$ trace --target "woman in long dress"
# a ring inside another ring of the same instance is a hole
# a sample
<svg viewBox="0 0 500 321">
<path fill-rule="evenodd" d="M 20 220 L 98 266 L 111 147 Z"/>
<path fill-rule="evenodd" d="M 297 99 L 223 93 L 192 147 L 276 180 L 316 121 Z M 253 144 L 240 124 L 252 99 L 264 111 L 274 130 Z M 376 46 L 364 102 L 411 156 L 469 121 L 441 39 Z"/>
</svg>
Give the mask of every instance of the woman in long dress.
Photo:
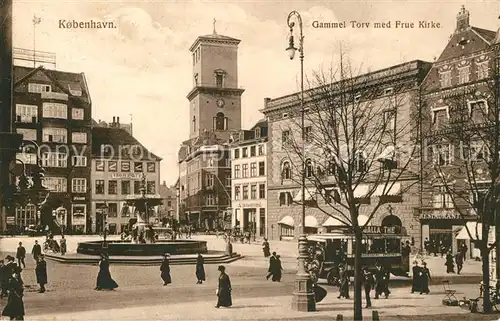
<svg viewBox="0 0 500 321">
<path fill-rule="evenodd" d="M 170 272 L 169 259 L 170 255 L 167 253 L 166 253 L 162 262 L 160 269 L 161 273 L 161 277 L 164 282 L 164 286 L 165 286 L 171 283 L 171 277 Z"/>
<path fill-rule="evenodd" d="M 217 268 L 220 272 L 218 283 L 218 288 L 216 292 L 218 298 L 217 303 L 215 307 L 217 308 L 221 307 L 232 307 L 232 301 L 231 290 L 232 292 L 231 284 L 229 276 L 225 272 L 225 267 L 221 265 Z"/>
<path fill-rule="evenodd" d="M 99 272 L 97 278 L 96 286 L 95 290 L 99 291 L 105 289 L 109 290 L 113 290 L 116 288 L 118 288 L 118 284 L 113 280 L 110 273 L 109 264 L 109 259 L 107 254 L 102 254 L 101 259 L 99 263 Z"/>
<path fill-rule="evenodd" d="M 206 277 L 204 267 L 204 259 L 200 252 L 197 257 L 196 270 L 197 284 L 202 284 Z"/>
<path fill-rule="evenodd" d="M 22 280 L 20 279 L 20 275 L 21 269 L 16 266 L 13 272 L 13 274 L 8 276 L 8 281 L 7 285 L 8 293 L 8 299 L 7 303 L 2 312 L 2 316 L 8 316 L 12 320 L 24 320 L 25 311 L 24 307 L 23 298 L 23 294 L 24 292 Z"/>
</svg>

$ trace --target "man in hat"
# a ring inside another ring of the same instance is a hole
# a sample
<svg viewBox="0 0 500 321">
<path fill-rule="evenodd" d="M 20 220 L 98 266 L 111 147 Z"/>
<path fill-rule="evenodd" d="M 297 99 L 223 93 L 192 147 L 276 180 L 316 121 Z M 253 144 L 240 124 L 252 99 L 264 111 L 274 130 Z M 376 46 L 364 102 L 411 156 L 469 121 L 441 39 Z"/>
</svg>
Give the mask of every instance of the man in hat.
<svg viewBox="0 0 500 321">
<path fill-rule="evenodd" d="M 164 282 L 164 286 L 165 286 L 171 283 L 170 267 L 169 264 L 170 255 L 169 253 L 165 253 L 164 256 L 160 269 L 161 273 L 161 277 Z"/>
<path fill-rule="evenodd" d="M 37 282 L 40 286 L 39 293 L 43 293 L 46 291 L 45 286 L 47 283 L 47 267 L 46 262 L 44 259 L 44 255 L 42 254 L 38 256 L 35 270 Z"/>
<path fill-rule="evenodd" d="M 430 293 L 429 286 L 429 282 L 431 279 L 431 277 L 429 269 L 427 268 L 427 264 L 425 261 L 421 263 L 423 266 L 421 272 L 421 285 L 420 294 L 427 293 L 425 294 L 429 294 Z"/>
<path fill-rule="evenodd" d="M 364 308 L 370 308 L 371 306 L 371 302 L 370 293 L 371 291 L 374 287 L 375 281 L 373 275 L 368 269 L 367 267 L 363 267 L 363 284 L 365 292 L 366 307 Z"/>
<path fill-rule="evenodd" d="M 269 264 L 268 273 L 266 277 L 267 281 L 271 276 L 273 276 L 273 278 L 277 271 L 277 263 L 276 265 L 277 256 L 276 252 L 272 252 L 272 255 L 269 260 Z"/>
<path fill-rule="evenodd" d="M 218 287 L 216 293 L 218 298 L 217 303 L 215 307 L 218 308 L 221 306 L 224 307 L 232 307 L 232 301 L 231 290 L 232 292 L 231 284 L 229 276 L 225 272 L 225 267 L 221 265 L 217 268 L 220 273 L 218 280 Z"/>
<path fill-rule="evenodd" d="M 18 266 L 21 267 L 21 263 L 23 268 L 27 267 L 26 266 L 25 263 L 26 249 L 22 246 L 22 242 L 19 242 L 19 245 L 16 252 L 16 257 L 18 261 Z"/>
<path fill-rule="evenodd" d="M 388 271 L 379 263 L 381 262 L 377 262 L 376 264 L 375 281 L 376 279 L 375 294 L 375 299 L 378 299 L 381 294 L 383 293 L 385 294 L 385 298 L 387 299 L 390 293 L 389 289 L 388 288 Z"/>
<path fill-rule="evenodd" d="M 38 257 L 42 254 L 42 250 L 40 245 L 36 239 L 32 249 L 33 260 L 34 259 L 36 263 L 38 259 Z"/>
</svg>

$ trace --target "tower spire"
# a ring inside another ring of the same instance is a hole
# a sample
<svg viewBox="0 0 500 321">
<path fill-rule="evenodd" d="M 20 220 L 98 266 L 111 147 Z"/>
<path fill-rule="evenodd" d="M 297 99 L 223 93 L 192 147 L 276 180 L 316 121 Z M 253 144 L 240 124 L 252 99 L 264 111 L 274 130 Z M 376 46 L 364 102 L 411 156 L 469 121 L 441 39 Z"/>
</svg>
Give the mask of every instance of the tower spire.
<svg viewBox="0 0 500 321">
<path fill-rule="evenodd" d="M 216 20 L 214 17 L 213 22 L 213 34 L 216 35 L 217 34 L 215 24 L 216 26 Z"/>
</svg>

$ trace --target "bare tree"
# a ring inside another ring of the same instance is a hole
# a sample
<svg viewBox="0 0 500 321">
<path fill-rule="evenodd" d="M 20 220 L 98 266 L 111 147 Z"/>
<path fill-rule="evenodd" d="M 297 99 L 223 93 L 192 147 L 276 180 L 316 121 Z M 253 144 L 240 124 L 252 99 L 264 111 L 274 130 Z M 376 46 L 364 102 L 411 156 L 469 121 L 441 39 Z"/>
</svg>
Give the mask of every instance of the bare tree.
<svg viewBox="0 0 500 321">
<path fill-rule="evenodd" d="M 305 94 L 304 127 L 301 126 L 301 111 L 293 112 L 284 130 L 283 147 L 290 161 L 294 173 L 302 174 L 302 161 L 305 161 L 306 194 L 313 194 L 316 199 L 313 205 L 326 215 L 336 218 L 351 229 L 355 239 L 354 278 L 354 320 L 362 320 L 362 242 L 363 230 L 384 204 L 401 201 L 401 195 L 418 181 L 418 165 L 414 168 L 418 154 L 418 127 L 416 114 L 418 103 L 418 85 L 414 78 L 410 81 L 397 81 L 387 82 L 387 77 L 376 72 L 363 75 L 352 67 L 344 53 L 341 53 L 339 63 L 328 70 L 315 72 L 308 81 L 308 89 Z M 369 219 L 364 225 L 360 225 L 358 219 L 361 215 L 366 215 Z M 291 179 L 300 184 L 300 175 L 292 175 Z M 301 137 L 302 130 L 305 130 L 304 143 Z M 394 67 L 394 73 L 403 72 Z M 391 69 L 386 69 L 386 75 L 391 73 Z M 385 84 L 379 81 L 385 77 Z"/>
<path fill-rule="evenodd" d="M 493 70 L 483 69 L 478 72 L 481 76 L 480 81 L 460 87 L 450 91 L 443 100 L 442 104 L 436 105 L 431 98 L 426 99 L 426 104 L 430 105 L 432 113 L 431 121 L 427 123 L 427 132 L 432 133 L 426 140 L 427 163 L 426 167 L 429 172 L 434 172 L 432 184 L 441 186 L 451 204 L 464 223 L 464 227 L 471 241 L 480 251 L 482 259 L 482 273 L 484 288 L 483 296 L 484 312 L 491 312 L 490 293 L 489 289 L 490 283 L 490 253 L 495 247 L 496 242 L 489 239 L 491 226 L 497 225 L 500 191 L 500 125 L 499 86 L 496 66 Z M 439 114 L 444 111 L 447 115 L 442 118 Z M 471 226 L 466 223 L 471 221 L 476 223 Z M 432 106 L 438 106 L 433 111 Z"/>
</svg>

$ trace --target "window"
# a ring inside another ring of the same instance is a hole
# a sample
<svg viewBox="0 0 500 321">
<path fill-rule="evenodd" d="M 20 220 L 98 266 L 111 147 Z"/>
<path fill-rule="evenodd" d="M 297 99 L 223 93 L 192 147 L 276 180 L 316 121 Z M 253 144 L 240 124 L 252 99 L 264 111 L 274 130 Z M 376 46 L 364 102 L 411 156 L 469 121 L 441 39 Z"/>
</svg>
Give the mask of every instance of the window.
<svg viewBox="0 0 500 321">
<path fill-rule="evenodd" d="M 474 101 L 468 102 L 469 115 L 472 120 L 474 121 L 478 121 L 484 120 L 488 112 L 488 106 L 486 100 L 477 100 L 479 101 Z"/>
<path fill-rule="evenodd" d="M 251 199 L 257 199 L 257 185 L 251 185 Z"/>
<path fill-rule="evenodd" d="M 242 176 L 243 178 L 247 178 L 248 176 L 248 164 L 243 164 L 242 167 Z"/>
<path fill-rule="evenodd" d="M 34 123 L 38 122 L 38 108 L 36 105 L 32 105 L 16 104 L 16 122 L 29 123 Z"/>
<path fill-rule="evenodd" d="M 228 128 L 228 119 L 222 112 L 218 112 L 214 118 L 213 119 L 213 128 L 216 130 L 227 130 Z"/>
<path fill-rule="evenodd" d="M 130 162 L 126 161 L 121 161 L 121 171 L 124 172 L 130 172 Z"/>
<path fill-rule="evenodd" d="M 29 83 L 28 86 L 28 92 L 32 93 L 51 92 L 51 85 L 42 84 L 36 83 Z"/>
<path fill-rule="evenodd" d="M 17 128 L 16 131 L 19 134 L 23 135 L 23 140 L 29 140 L 36 141 L 37 139 L 37 130 L 35 129 L 29 129 L 21 128 Z"/>
<path fill-rule="evenodd" d="M 304 126 L 304 130 L 305 142 L 307 143 L 311 143 L 312 141 L 312 126 L 306 126 L 305 128 Z"/>
<path fill-rule="evenodd" d="M 433 159 L 433 163 L 442 166 L 446 165 L 450 165 L 452 162 L 452 145 L 448 144 L 443 144 L 441 145 L 436 145 L 432 146 Z"/>
<path fill-rule="evenodd" d="M 222 74 L 216 74 L 216 87 L 220 88 L 224 87 L 223 86 L 224 75 Z"/>
<path fill-rule="evenodd" d="M 192 121 L 192 131 L 195 132 L 196 132 L 197 128 L 196 130 L 196 116 L 193 116 Z"/>
<path fill-rule="evenodd" d="M 259 162 L 259 176 L 265 176 L 265 162 Z"/>
<path fill-rule="evenodd" d="M 121 182 L 121 194 L 123 195 L 127 195 L 131 194 L 131 186 L 130 181 L 126 181 L 124 180 L 122 181 Z"/>
<path fill-rule="evenodd" d="M 240 186 L 235 186 L 235 193 L 234 191 L 235 195 L 234 193 L 235 197 L 235 200 L 239 200 L 240 198 Z"/>
<path fill-rule="evenodd" d="M 82 96 L 82 89 L 79 83 L 72 83 L 68 84 L 68 89 L 70 93 L 72 96 L 76 96 L 78 97 Z"/>
<path fill-rule="evenodd" d="M 266 195 L 265 184 L 259 184 L 259 199 L 265 199 L 266 197 Z"/>
<path fill-rule="evenodd" d="M 439 74 L 440 78 L 440 83 L 441 87 L 446 88 L 444 87 L 449 87 L 452 85 L 451 78 L 451 71 L 444 71 Z"/>
<path fill-rule="evenodd" d="M 141 162 L 135 162 L 134 165 L 134 172 L 143 172 L 143 163 Z"/>
<path fill-rule="evenodd" d="M 108 171 L 111 172 L 116 172 L 117 170 L 117 161 L 108 161 Z"/>
<path fill-rule="evenodd" d="M 448 107 L 440 107 L 438 108 L 434 108 L 431 110 L 432 114 L 432 121 L 433 123 L 435 128 L 437 129 L 441 128 L 447 124 L 449 117 L 449 111 Z"/>
<path fill-rule="evenodd" d="M 288 226 L 283 224 L 279 224 L 280 230 L 280 236 L 283 237 L 293 237 L 294 235 L 294 227 Z"/>
<path fill-rule="evenodd" d="M 156 165 L 155 162 L 147 162 L 147 172 L 151 173 L 155 173 L 156 169 Z"/>
<path fill-rule="evenodd" d="M 256 146 L 251 146 L 250 149 L 250 157 L 252 157 L 256 156 Z"/>
<path fill-rule="evenodd" d="M 257 164 L 255 163 L 251 163 L 250 166 L 250 177 L 254 177 L 257 176 Z"/>
<path fill-rule="evenodd" d="M 395 129 L 396 119 L 396 111 L 394 110 L 386 110 L 383 115 L 384 117 L 384 126 L 385 130 L 389 131 L 393 131 Z"/>
<path fill-rule="evenodd" d="M 22 161 L 26 164 L 37 164 L 37 154 L 35 153 L 30 153 L 25 151 L 25 152 L 20 153 L 16 153 L 16 159 L 18 159 Z"/>
<path fill-rule="evenodd" d="M 240 165 L 235 165 L 234 172 L 234 176 L 235 178 L 239 178 L 241 177 L 240 173 L 241 175 L 240 170 Z"/>
<path fill-rule="evenodd" d="M 116 180 L 109 180 L 108 183 L 108 194 L 113 195 L 118 194 L 118 184 Z"/>
<path fill-rule="evenodd" d="M 49 152 L 47 153 L 43 153 L 41 156 L 42 166 L 45 167 L 59 167 L 66 168 L 67 166 L 68 155 L 65 153 L 53 152 Z"/>
<path fill-rule="evenodd" d="M 68 143 L 67 142 L 67 130 L 64 128 L 44 128 L 42 129 L 43 137 L 43 142 Z"/>
<path fill-rule="evenodd" d="M 149 194 L 155 194 L 156 192 L 156 185 L 155 181 L 147 181 L 146 186 L 146 193 Z"/>
<path fill-rule="evenodd" d="M 242 149 L 242 158 L 244 158 L 248 157 L 248 148 L 246 147 Z"/>
<path fill-rule="evenodd" d="M 37 221 L 37 213 L 35 205 L 31 204 L 28 204 L 24 207 L 19 207 L 21 206 L 16 207 L 15 212 L 15 221 L 17 226 L 28 226 L 32 224 L 35 225 Z"/>
<path fill-rule="evenodd" d="M 289 192 L 280 192 L 279 196 L 280 206 L 287 205 L 291 205 L 293 201 L 293 197 L 291 193 Z"/>
<path fill-rule="evenodd" d="M 240 151 L 238 148 L 234 150 L 234 158 L 237 159 L 239 158 Z"/>
<path fill-rule="evenodd" d="M 259 156 L 264 155 L 264 145 L 258 145 L 258 154 Z"/>
<path fill-rule="evenodd" d="M 286 147 L 287 145 L 290 141 L 290 132 L 289 130 L 286 130 L 282 131 L 282 147 Z"/>
<path fill-rule="evenodd" d="M 462 146 L 462 160 L 477 161 L 486 161 L 490 159 L 489 156 L 489 150 L 487 145 L 480 141 L 472 141 L 469 146 Z"/>
<path fill-rule="evenodd" d="M 95 183 L 95 194 L 104 194 L 105 187 L 105 183 L 104 180 L 96 180 Z"/>
<path fill-rule="evenodd" d="M 362 152 L 357 152 L 356 155 L 354 163 L 354 171 L 358 173 L 360 173 L 366 170 L 366 157 L 364 153 Z"/>
<path fill-rule="evenodd" d="M 477 76 L 478 80 L 484 79 L 489 77 L 489 69 L 488 62 L 477 63 Z"/>
<path fill-rule="evenodd" d="M 207 187 L 213 187 L 214 185 L 214 175 L 212 174 L 207 174 L 206 177 L 206 183 Z"/>
<path fill-rule="evenodd" d="M 96 171 L 100 172 L 104 171 L 104 161 L 100 160 L 96 160 L 95 165 L 96 165 L 95 168 Z"/>
<path fill-rule="evenodd" d="M 244 200 L 248 199 L 248 185 L 244 185 L 243 188 L 243 197 L 242 199 Z"/>
<path fill-rule="evenodd" d="M 307 159 L 305 163 L 305 173 L 308 178 L 313 176 L 313 165 L 311 159 Z"/>
<path fill-rule="evenodd" d="M 77 143 L 86 144 L 87 142 L 87 133 L 83 132 L 72 132 L 72 143 Z"/>
<path fill-rule="evenodd" d="M 282 172 L 282 178 L 285 179 L 291 179 L 292 174 L 291 169 L 290 162 L 286 161 L 283 163 Z"/>
<path fill-rule="evenodd" d="M 87 191 L 87 180 L 84 178 L 73 178 L 72 181 L 72 192 L 75 193 L 86 193 Z"/>
<path fill-rule="evenodd" d="M 333 161 L 329 161 L 327 167 L 327 175 L 330 176 L 334 176 L 336 173 L 336 168 L 337 170 L 336 163 Z"/>
<path fill-rule="evenodd" d="M 135 195 L 139 195 L 141 192 L 141 182 L 139 181 L 134 181 L 134 193 Z"/>
<path fill-rule="evenodd" d="M 87 165 L 87 157 L 85 156 L 75 155 L 77 156 L 72 156 L 72 166 L 77 167 L 86 167 Z"/>
<path fill-rule="evenodd" d="M 258 127 L 256 128 L 255 129 L 255 138 L 260 138 L 261 136 L 261 129 L 262 128 Z"/>
<path fill-rule="evenodd" d="M 67 191 L 67 179 L 63 177 L 45 177 L 44 182 L 45 186 L 51 191 L 56 192 L 62 192 L 66 193 Z"/>
<path fill-rule="evenodd" d="M 118 215 L 118 204 L 116 203 L 108 203 L 108 217 L 117 217 Z"/>
<path fill-rule="evenodd" d="M 231 185 L 232 179 L 231 181 L 230 173 L 227 173 L 227 176 L 225 178 L 225 185 L 226 187 L 230 187 Z"/>
<path fill-rule="evenodd" d="M 44 102 L 43 105 L 43 112 L 42 114 L 44 118 L 53 118 L 64 119 L 68 119 L 68 115 L 67 113 L 68 109 L 67 105 L 59 103 L 52 103 Z"/>
<path fill-rule="evenodd" d="M 447 191 L 447 190 L 446 186 L 439 186 L 435 187 L 435 192 L 433 196 L 433 207 L 436 208 L 453 208 L 454 206 L 452 197 Z"/>
<path fill-rule="evenodd" d="M 469 82 L 470 67 L 468 66 L 464 67 L 458 68 L 458 80 L 459 84 L 463 84 Z"/>
<path fill-rule="evenodd" d="M 85 216 L 86 212 L 86 205 L 84 204 L 72 204 L 72 215 L 75 216 Z"/>
<path fill-rule="evenodd" d="M 206 204 L 207 206 L 211 206 L 215 205 L 215 199 L 214 195 L 210 194 L 209 194 L 207 195 L 206 196 Z"/>
</svg>

